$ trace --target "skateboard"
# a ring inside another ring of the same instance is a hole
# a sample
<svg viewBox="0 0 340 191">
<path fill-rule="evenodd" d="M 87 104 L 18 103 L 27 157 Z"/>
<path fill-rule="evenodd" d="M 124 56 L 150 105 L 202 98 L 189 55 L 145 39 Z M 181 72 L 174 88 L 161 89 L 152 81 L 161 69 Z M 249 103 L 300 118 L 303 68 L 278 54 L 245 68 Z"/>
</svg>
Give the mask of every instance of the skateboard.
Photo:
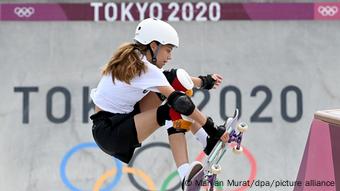
<svg viewBox="0 0 340 191">
<path fill-rule="evenodd" d="M 217 176 L 221 171 L 222 169 L 219 163 L 223 156 L 227 150 L 228 144 L 232 143 L 236 143 L 233 149 L 234 153 L 242 153 L 243 150 L 241 145 L 243 134 L 248 128 L 247 124 L 243 122 L 239 123 L 239 111 L 240 110 L 236 109 L 232 118 L 228 118 L 228 120 L 222 125 L 226 130 L 229 134 L 229 139 L 227 143 L 223 143 L 222 141 L 218 141 L 214 148 L 205 161 L 202 168 L 191 180 L 191 185 L 188 184 L 187 191 L 199 191 L 201 186 L 207 186 L 209 191 L 214 191 L 214 188 Z"/>
</svg>

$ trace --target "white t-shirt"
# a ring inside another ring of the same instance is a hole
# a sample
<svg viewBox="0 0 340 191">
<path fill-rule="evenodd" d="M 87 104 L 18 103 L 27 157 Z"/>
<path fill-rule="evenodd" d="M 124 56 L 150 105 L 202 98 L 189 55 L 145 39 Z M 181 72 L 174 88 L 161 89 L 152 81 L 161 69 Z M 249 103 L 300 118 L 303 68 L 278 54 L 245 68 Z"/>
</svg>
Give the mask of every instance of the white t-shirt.
<svg viewBox="0 0 340 191">
<path fill-rule="evenodd" d="M 161 69 L 158 68 L 154 65 L 147 61 L 145 57 L 142 58 L 146 66 L 146 71 L 139 76 L 138 75 L 130 81 L 130 84 L 115 79 L 115 83 L 113 83 L 111 75 L 102 76 L 97 88 L 91 90 L 91 94 L 90 95 L 95 105 L 104 110 L 113 113 L 129 113 L 133 111 L 134 105 L 144 97 L 149 91 L 158 92 L 157 86 L 171 86 L 167 80 Z"/>
</svg>

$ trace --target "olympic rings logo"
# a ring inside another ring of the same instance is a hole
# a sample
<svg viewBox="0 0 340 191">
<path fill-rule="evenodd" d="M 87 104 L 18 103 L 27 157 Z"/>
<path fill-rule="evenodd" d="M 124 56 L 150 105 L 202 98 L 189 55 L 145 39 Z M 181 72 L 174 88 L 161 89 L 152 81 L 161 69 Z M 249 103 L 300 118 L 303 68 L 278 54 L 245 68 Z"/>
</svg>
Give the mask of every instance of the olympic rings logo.
<svg viewBox="0 0 340 191">
<path fill-rule="evenodd" d="M 323 16 L 335 16 L 333 15 L 337 14 L 338 10 L 338 7 L 336 6 L 319 6 L 318 8 L 318 12 Z"/>
<path fill-rule="evenodd" d="M 124 166 L 118 159 L 113 158 L 116 164 L 116 168 L 110 169 L 112 170 L 107 171 L 97 179 L 92 190 L 95 191 L 111 191 L 117 186 L 119 182 L 122 177 L 123 173 L 130 175 L 129 178 L 135 180 L 133 175 L 135 175 L 142 179 L 146 183 L 147 187 L 141 190 L 157 190 L 155 184 L 152 180 L 146 173 L 139 169 L 132 166 L 134 162 L 130 162 L 128 166 Z M 67 164 L 69 160 L 74 154 L 82 149 L 91 148 L 99 148 L 95 143 L 88 142 L 90 143 L 83 143 L 76 146 L 66 153 L 61 163 L 60 168 L 60 175 L 63 182 L 70 190 L 75 191 L 82 191 L 83 189 L 78 188 L 70 182 L 66 175 L 66 170 Z M 139 153 L 144 150 L 151 147 L 158 146 L 165 147 L 170 149 L 169 145 L 164 143 L 152 143 L 147 145 L 146 145 L 136 151 L 132 160 L 135 160 Z M 179 176 L 176 170 L 169 175 L 163 183 L 161 187 L 161 191 L 166 191 L 168 185 L 174 177 Z M 115 176 L 112 182 L 108 184 L 105 188 L 102 188 L 107 179 L 114 176 Z M 144 188 L 135 181 L 131 183 L 137 188 Z M 173 190 L 178 190 L 179 187 L 176 186 Z"/>
<path fill-rule="evenodd" d="M 113 159 L 115 163 L 116 167 L 103 173 L 96 181 L 92 189 L 94 191 L 111 191 L 117 186 L 121 179 L 123 174 L 128 174 L 129 181 L 139 190 L 152 190 L 169 191 L 180 190 L 180 182 L 172 188 L 168 188 L 170 182 L 179 175 L 176 170 L 169 174 L 167 178 L 163 182 L 160 189 L 157 189 L 152 179 L 143 171 L 133 166 L 136 159 L 144 150 L 154 147 L 161 147 L 165 148 L 170 149 L 169 144 L 160 142 L 153 143 L 147 144 L 136 151 L 128 166 L 124 166 L 120 161 L 114 158 Z M 78 188 L 70 182 L 66 175 L 66 170 L 67 164 L 70 158 L 77 152 L 83 149 L 93 148 L 98 149 L 98 146 L 92 142 L 88 142 L 77 145 L 67 152 L 64 156 L 61 162 L 60 169 L 59 169 L 61 178 L 63 182 L 70 190 L 75 191 L 80 191 L 85 190 Z M 251 167 L 251 171 L 248 180 L 253 181 L 256 175 L 256 161 L 247 149 L 243 147 L 244 153 L 250 162 Z M 138 176 L 145 184 L 147 188 L 144 187 L 137 182 L 134 176 Z M 201 161 L 205 156 L 205 155 L 202 151 L 196 158 L 195 160 Z M 112 181 L 103 188 L 104 185 L 110 177 L 114 177 Z M 240 191 L 248 188 L 244 186 L 239 188 L 234 189 L 233 191 Z M 218 190 L 223 190 L 223 186 L 217 186 Z"/>
<path fill-rule="evenodd" d="M 14 13 L 19 17 L 26 17 L 26 18 L 30 17 L 35 13 L 35 9 L 32 7 L 17 7 L 14 9 Z"/>
</svg>

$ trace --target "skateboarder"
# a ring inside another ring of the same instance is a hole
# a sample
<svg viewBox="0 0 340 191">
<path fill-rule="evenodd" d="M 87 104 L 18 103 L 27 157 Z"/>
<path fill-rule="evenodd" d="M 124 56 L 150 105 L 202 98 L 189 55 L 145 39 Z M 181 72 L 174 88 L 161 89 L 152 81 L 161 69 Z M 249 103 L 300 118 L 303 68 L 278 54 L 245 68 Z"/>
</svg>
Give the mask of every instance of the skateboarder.
<svg viewBox="0 0 340 191">
<path fill-rule="evenodd" d="M 171 58 L 172 49 L 179 46 L 179 39 L 176 31 L 172 26 L 165 22 L 157 19 L 150 18 L 142 21 L 137 26 L 133 43 L 128 43 L 122 44 L 114 54 L 108 63 L 103 67 L 101 79 L 97 87 L 91 91 L 91 97 L 95 105 L 95 114 L 90 117 L 93 122 L 92 131 L 94 139 L 100 148 L 106 153 L 126 163 L 130 161 L 136 148 L 140 147 L 141 143 L 168 120 L 175 122 L 182 121 L 177 116 L 187 116 L 195 121 L 189 128 L 195 135 L 205 148 L 205 152 L 209 153 L 218 140 L 228 141 L 228 134 L 225 130 L 216 128 L 212 119 L 206 116 L 196 108 L 190 97 L 182 91 L 175 90 L 169 82 L 172 79 L 167 74 L 168 80 L 162 68 Z M 180 177 L 183 181 L 183 187 L 185 182 L 190 180 L 203 166 L 197 161 L 189 165 L 188 160 L 185 138 L 183 131 L 170 127 L 168 130 L 169 140 Z M 216 74 L 190 78 L 194 86 L 209 89 L 216 87 L 221 83 L 222 77 Z M 166 96 L 166 103 L 161 105 L 161 97 Z M 176 78 L 183 78 L 177 75 L 176 70 Z"/>
</svg>

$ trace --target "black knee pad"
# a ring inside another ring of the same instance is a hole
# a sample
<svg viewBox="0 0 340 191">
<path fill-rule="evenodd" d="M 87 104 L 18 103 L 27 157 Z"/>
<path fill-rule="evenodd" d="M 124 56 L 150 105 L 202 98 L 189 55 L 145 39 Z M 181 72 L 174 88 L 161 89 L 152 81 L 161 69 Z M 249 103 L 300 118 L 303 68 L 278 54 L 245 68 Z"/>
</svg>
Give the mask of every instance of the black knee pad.
<svg viewBox="0 0 340 191">
<path fill-rule="evenodd" d="M 187 116 L 191 115 L 194 111 L 196 106 L 195 106 L 190 97 L 186 95 L 186 94 L 179 91 L 173 91 L 168 97 L 168 104 L 177 112 L 181 114 L 183 114 Z"/>
<path fill-rule="evenodd" d="M 188 131 L 185 129 L 177 129 L 173 127 L 171 127 L 167 129 L 168 136 L 169 136 L 173 134 L 182 133 L 184 134 Z"/>
<path fill-rule="evenodd" d="M 159 106 L 157 109 L 156 115 L 157 121 L 160 126 L 163 126 L 164 125 L 166 120 L 170 120 L 169 112 L 170 108 L 167 104 L 166 104 Z"/>
</svg>

